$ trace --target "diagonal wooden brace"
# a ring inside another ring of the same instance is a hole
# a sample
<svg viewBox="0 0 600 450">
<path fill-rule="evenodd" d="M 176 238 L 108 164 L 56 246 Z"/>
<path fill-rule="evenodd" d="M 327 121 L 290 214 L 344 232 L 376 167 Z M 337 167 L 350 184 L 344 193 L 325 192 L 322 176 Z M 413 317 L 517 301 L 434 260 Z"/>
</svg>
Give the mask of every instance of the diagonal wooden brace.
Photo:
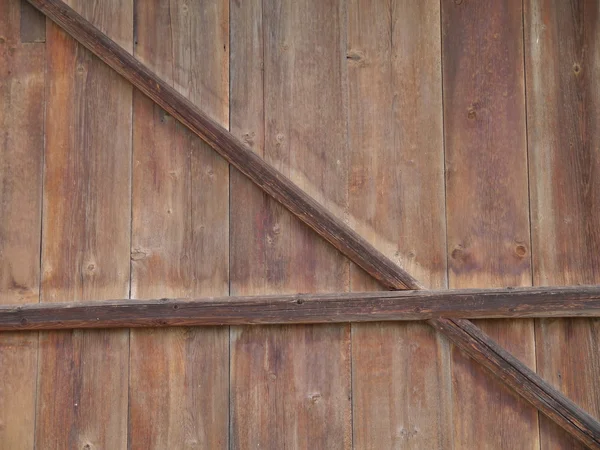
<svg viewBox="0 0 600 450">
<path fill-rule="evenodd" d="M 409 274 L 386 257 L 287 178 L 256 155 L 238 139 L 214 121 L 109 38 L 60 0 L 27 0 L 35 7 L 60 26 L 73 37 L 207 143 L 233 165 L 310 227 L 372 276 L 391 289 L 422 289 L 421 285 Z M 505 350 L 469 321 L 460 319 L 432 319 L 427 322 L 442 333 L 516 392 L 577 439 L 592 448 L 600 449 L 600 423 L 586 413 Z"/>
</svg>

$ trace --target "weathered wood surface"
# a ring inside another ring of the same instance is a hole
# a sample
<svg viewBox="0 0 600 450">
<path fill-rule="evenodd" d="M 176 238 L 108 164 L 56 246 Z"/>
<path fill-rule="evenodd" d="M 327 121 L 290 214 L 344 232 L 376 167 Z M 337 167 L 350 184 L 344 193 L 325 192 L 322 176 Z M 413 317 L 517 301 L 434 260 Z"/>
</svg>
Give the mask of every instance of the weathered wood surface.
<svg viewBox="0 0 600 450">
<path fill-rule="evenodd" d="M 534 280 L 536 285 L 600 283 L 600 93 L 597 82 L 600 78 L 600 4 L 596 1 L 569 1 L 527 0 L 525 4 L 525 28 L 528 129 Z M 557 320 L 541 320 L 536 324 L 537 368 L 539 374 L 595 417 L 600 417 L 600 391 L 597 386 L 600 375 L 600 356 L 598 349 L 600 322 L 596 319 L 563 319 Z M 575 448 L 573 440 L 547 420 L 542 419 L 540 428 L 542 449 Z"/>
<path fill-rule="evenodd" d="M 522 24 L 522 6 L 520 0 L 475 2 L 444 0 L 442 4 L 444 91 L 444 106 L 449 283 L 450 288 L 517 286 L 531 285 L 526 132 Z M 503 447 L 508 448 L 534 448 L 538 446 L 538 415 L 536 411 L 484 372 L 458 348 L 454 348 L 452 357 L 454 412 L 454 443 L 461 448 Z M 533 321 L 487 321 L 477 323 L 486 333 L 528 366 L 535 367 L 535 349 Z"/>
<path fill-rule="evenodd" d="M 347 171 L 345 87 L 345 44 L 341 39 L 345 34 L 344 1 L 304 1 L 233 1 L 231 15 L 231 130 L 271 166 L 276 168 L 328 207 L 345 209 L 347 202 Z M 231 446 L 236 449 L 257 448 L 351 448 L 350 325 L 238 327 L 231 329 Z M 231 295 L 332 291 L 348 290 L 348 261 L 276 202 L 269 198 L 238 171 L 232 168 L 231 202 Z M 317 218 L 309 208 L 300 214 Z"/>
<path fill-rule="evenodd" d="M 348 68 L 350 169 L 349 192 L 349 219 L 352 227 L 393 261 L 397 261 L 428 288 L 443 288 L 447 286 L 444 197 L 440 9 L 440 1 L 392 1 L 353 0 L 348 2 L 348 48 L 346 56 Z M 447 340 L 424 323 L 352 324 L 353 416 L 354 446 L 361 449 L 415 448 L 451 448 L 451 390 Z M 353 266 L 351 272 L 352 291 L 360 291 L 383 288 L 358 267 Z"/>
<path fill-rule="evenodd" d="M 134 122 L 133 134 L 132 247 L 131 258 L 132 272 L 131 297 L 135 299 L 170 296 L 190 297 L 203 295 L 222 296 L 228 294 L 228 270 L 229 170 L 227 162 L 196 136 L 143 94 L 136 89 L 133 100 Z M 218 449 L 228 447 L 229 395 L 229 334 L 227 329 L 201 328 L 166 330 L 136 330 L 131 333 L 130 364 L 130 448 L 149 449 L 182 448 L 186 447 Z M 228 124 L 229 52 L 229 1 L 188 2 L 136 1 L 134 13 L 136 18 L 134 55 L 194 104 L 200 105 L 224 127 Z"/>
<path fill-rule="evenodd" d="M 262 189 L 279 202 L 325 239 L 374 277 L 397 289 L 420 288 L 419 284 L 413 277 L 382 254 L 357 233 L 270 164 L 249 149 L 246 145 L 164 81 L 158 77 L 129 53 L 118 46 L 60 0 L 28 0 L 111 67 L 170 114 L 199 136 Z M 329 152 L 311 147 L 311 154 L 326 156 Z M 274 71 L 279 71 L 283 61 L 277 59 Z M 313 143 L 323 144 L 327 141 L 313 139 Z M 269 10 L 278 11 L 281 7 L 269 6 Z M 322 73 L 315 67 L 315 77 Z M 296 79 L 297 84 L 301 84 L 304 77 Z M 317 117 L 311 109 L 309 116 Z M 318 170 L 318 166 L 312 166 L 310 170 Z M 335 172 L 327 174 L 328 178 L 332 176 Z M 320 189 L 316 185 L 315 192 Z"/>
<path fill-rule="evenodd" d="M 446 334 L 454 343 L 459 344 L 464 351 L 475 360 L 495 373 L 497 377 L 513 387 L 520 395 L 553 421 L 570 432 L 573 436 L 588 447 L 594 449 L 600 449 L 600 423 L 544 380 L 531 369 L 506 351 L 471 322 L 463 319 L 441 319 L 434 323 L 435 327 Z M 518 448 L 528 447 L 532 444 L 520 442 Z M 476 427 L 476 421 L 470 425 Z M 535 441 L 533 447 L 538 446 Z"/>
<path fill-rule="evenodd" d="M 455 318 L 565 317 L 600 317 L 600 287 L 592 287 L 442 290 L 444 291 L 402 291 L 324 294 L 262 295 L 241 297 L 213 297 L 127 301 L 119 300 L 96 302 L 18 305 L 0 306 L 0 331 L 84 328 L 195 326 L 260 324 L 327 323 L 425 320 L 438 317 Z"/>
<path fill-rule="evenodd" d="M 191 128 L 197 127 L 196 132 L 214 147 L 222 152 L 235 164 L 252 168 L 245 172 L 251 175 L 256 183 L 291 209 L 293 213 L 340 249 L 345 254 L 391 288 L 400 288 L 410 286 L 418 287 L 414 279 L 379 252 L 374 250 L 369 244 L 286 178 L 244 147 L 241 142 L 233 138 L 222 128 L 205 116 L 174 91 L 164 82 L 157 78 L 142 65 L 79 17 L 57 0 L 31 0 L 30 2 L 64 26 L 80 40 L 120 73 L 172 113 L 187 126 Z M 516 246 L 518 258 L 524 258 L 523 249 L 520 244 Z M 449 326 L 459 329 L 466 325 L 462 322 L 453 323 Z M 480 352 L 477 357 L 486 358 L 485 354 Z M 507 383 L 515 383 L 513 379 L 506 378 Z M 513 384 L 512 388 L 518 391 L 519 385 Z M 177 113 L 177 107 L 182 114 Z M 185 119 L 191 117 L 192 121 Z"/>
<path fill-rule="evenodd" d="M 128 297 L 129 291 L 131 119 L 132 86 L 53 23 L 49 23 L 47 33 L 47 105 L 45 119 L 46 138 L 44 171 L 41 302 L 56 302 L 59 298 L 70 301 L 86 301 Z M 40 335 L 37 411 L 35 436 L 37 448 L 101 448 L 122 449 L 127 447 L 129 340 L 128 330 L 49 331 Z M 131 0 L 92 2 L 78 0 L 71 5 L 130 52 L 132 48 L 133 15 Z"/>
<path fill-rule="evenodd" d="M 23 44 L 23 29 L 31 24 L 26 17 L 21 18 L 21 5 L 19 1 L 0 2 L 0 304 L 20 304 L 35 303 L 39 301 L 39 265 L 40 249 L 43 147 L 44 87 L 45 46 L 41 44 Z M 19 335 L 8 333 L 0 337 L 0 448 L 33 448 L 36 388 L 37 346 L 38 333 Z"/>
</svg>

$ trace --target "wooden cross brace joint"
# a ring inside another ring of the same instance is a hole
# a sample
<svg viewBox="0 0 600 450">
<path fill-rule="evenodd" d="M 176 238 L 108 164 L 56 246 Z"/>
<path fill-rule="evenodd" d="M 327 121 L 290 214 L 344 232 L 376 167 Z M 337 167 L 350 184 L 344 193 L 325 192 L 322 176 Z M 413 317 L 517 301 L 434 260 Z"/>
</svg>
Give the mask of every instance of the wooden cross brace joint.
<svg viewBox="0 0 600 450">
<path fill-rule="evenodd" d="M 410 289 L 414 292 L 346 294 L 215 299 L 128 302 L 118 301 L 96 304 L 37 305 L 0 308 L 0 329 L 47 329 L 89 327 L 200 325 L 259 323 L 308 323 L 389 320 L 425 320 L 512 389 L 578 440 L 591 448 L 600 449 L 600 423 L 547 383 L 464 317 L 533 317 L 598 316 L 600 288 L 594 287 L 464 291 L 421 291 L 423 287 L 408 273 L 385 256 L 291 181 L 251 151 L 238 139 L 60 0 L 27 0 L 34 6 L 166 111 L 206 142 L 229 162 L 347 257 L 384 285 L 393 290 Z"/>
</svg>

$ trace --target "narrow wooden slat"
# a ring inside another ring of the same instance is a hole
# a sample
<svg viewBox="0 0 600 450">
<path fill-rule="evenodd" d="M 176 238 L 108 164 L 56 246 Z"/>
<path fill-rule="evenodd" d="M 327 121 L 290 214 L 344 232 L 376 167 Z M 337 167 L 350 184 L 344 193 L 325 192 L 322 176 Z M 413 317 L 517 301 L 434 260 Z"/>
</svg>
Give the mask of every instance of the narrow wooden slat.
<svg viewBox="0 0 600 450">
<path fill-rule="evenodd" d="M 389 258 L 399 263 L 427 287 L 439 289 L 447 287 L 442 102 L 440 11 L 440 0 L 411 1 L 351 0 L 348 4 L 348 48 L 346 56 L 348 70 L 350 171 L 349 190 L 349 219 L 353 228 Z M 355 449 L 393 449 L 452 448 L 452 415 L 448 341 L 424 322 L 352 324 L 353 435 Z M 381 290 L 382 286 L 357 266 L 351 268 L 352 291 Z"/>
<path fill-rule="evenodd" d="M 228 297 L 176 298 L 130 302 L 126 300 L 117 300 L 97 302 L 17 305 L 0 306 L 0 331 L 21 330 L 132 327 L 199 326 L 257 324 L 324 323 L 427 320 L 435 317 L 457 318 L 564 317 L 600 317 L 600 286 L 566 287 L 494 289 L 438 290 L 319 294 L 267 295 Z"/>
<path fill-rule="evenodd" d="M 41 209 L 44 130 L 43 123 L 45 97 L 44 93 L 45 44 L 23 44 L 22 35 L 19 30 L 21 6 L 19 1 L 7 1 L 0 4 L 0 304 L 18 304 L 35 303 L 39 301 Z M 34 448 L 36 377 L 38 333 L 30 333 L 19 335 L 8 333 L 0 337 L 0 448 Z M 25 5 L 39 15 L 29 4 Z"/>
<path fill-rule="evenodd" d="M 260 158 L 244 147 L 240 141 L 232 137 L 221 127 L 217 125 L 157 77 L 125 51 L 75 13 L 60 0 L 27 0 L 62 26 L 78 40 L 91 49 L 104 61 L 209 143 L 263 189 L 283 204 L 308 225 L 334 245 L 352 260 L 390 288 L 419 287 L 418 283 L 402 269 L 398 267 L 306 194 L 278 171 L 272 168 Z M 554 415 L 553 419 L 577 438 L 582 431 L 571 422 L 560 420 L 561 415 Z M 513 390 L 518 391 L 520 385 L 512 378 L 502 378 Z M 445 324 L 448 334 L 453 327 L 459 333 L 463 323 Z M 479 352 L 481 358 L 487 358 L 486 354 Z M 434 320 L 431 324 L 435 326 L 440 324 Z M 541 391 L 542 386 L 535 388 Z M 537 405 L 533 396 L 533 403 Z"/>
<path fill-rule="evenodd" d="M 228 163 L 205 143 L 136 89 L 133 100 L 134 126 L 133 134 L 132 245 L 131 263 L 132 273 L 131 297 L 136 299 L 169 296 L 228 295 Z M 228 448 L 229 392 L 229 334 L 226 328 L 180 329 L 169 330 L 136 330 L 131 333 L 130 360 L 130 440 L 132 449 L 204 448 L 223 449 Z M 134 4 L 136 21 L 134 55 L 192 102 L 200 104 L 223 126 L 228 123 L 229 0 L 213 0 L 198 2 L 139 0 Z"/>
<path fill-rule="evenodd" d="M 344 103 L 345 77 L 343 69 L 345 24 L 344 1 L 251 0 L 231 3 L 231 48 L 231 129 L 271 166 L 275 167 L 325 205 L 344 209 L 347 203 L 346 112 Z M 231 444 L 233 449 L 268 448 L 306 448 L 349 449 L 351 445 L 350 396 L 350 325 L 238 327 L 231 329 Z M 232 168 L 231 203 L 231 294 L 236 295 L 295 292 L 343 291 L 348 289 L 348 260 L 279 204 L 262 192 L 237 170 Z"/>
<path fill-rule="evenodd" d="M 531 285 L 529 211 L 527 180 L 527 160 L 521 0 L 496 1 L 492 0 L 468 1 L 442 0 L 445 156 L 446 160 L 446 190 L 449 288 L 470 288 Z M 539 447 L 537 411 L 492 378 L 458 348 L 454 347 L 452 357 L 455 444 L 460 448 L 510 447 Z M 533 320 L 475 322 L 488 335 L 530 367 L 535 367 L 535 347 Z"/>
<path fill-rule="evenodd" d="M 442 332 L 453 342 L 458 345 L 473 359 L 489 369 L 500 379 L 512 387 L 519 394 L 537 408 L 549 418 L 566 429 L 578 440 L 592 449 L 600 449 L 600 423 L 563 395 L 520 361 L 507 352 L 472 323 L 463 319 L 443 319 L 430 322 L 435 328 Z"/>
<path fill-rule="evenodd" d="M 129 293 L 131 121 L 132 87 L 57 26 L 49 22 L 47 38 L 47 97 L 43 208 L 41 302 L 50 303 L 62 298 L 71 301 L 98 301 L 111 298 L 126 298 Z M 98 448 L 125 449 L 127 445 L 129 334 L 127 330 L 78 330 L 40 333 L 40 339 L 35 448 Z M 131 52 L 132 46 L 133 17 L 131 0 L 73 0 L 70 4 Z"/>
<path fill-rule="evenodd" d="M 600 79 L 600 3 L 595 0 L 526 0 L 525 5 L 525 30 L 528 130 L 534 277 L 536 285 L 600 283 L 600 91 L 597 84 Z M 584 319 L 542 320 L 536 322 L 537 372 L 598 419 L 600 416 L 600 391 L 597 386 L 600 375 L 600 321 Z M 574 440 L 547 420 L 542 419 L 540 428 L 542 449 L 577 448 Z"/>
</svg>

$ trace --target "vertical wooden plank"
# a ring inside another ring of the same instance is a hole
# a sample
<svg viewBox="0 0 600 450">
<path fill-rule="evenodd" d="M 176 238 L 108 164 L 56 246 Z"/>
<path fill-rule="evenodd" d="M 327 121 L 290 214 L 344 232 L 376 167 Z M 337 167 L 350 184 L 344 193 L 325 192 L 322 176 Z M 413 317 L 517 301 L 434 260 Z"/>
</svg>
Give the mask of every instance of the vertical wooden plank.
<svg viewBox="0 0 600 450">
<path fill-rule="evenodd" d="M 345 2 L 312 0 L 305 2 L 254 1 L 232 3 L 231 20 L 231 129 L 264 158 L 333 210 L 343 215 L 347 205 L 347 188 L 345 76 Z M 231 443 L 233 448 L 349 448 L 351 444 L 350 405 L 350 327 L 344 325 L 325 326 L 238 327 L 231 330 Z M 348 290 L 349 265 L 345 258 L 274 202 L 268 199 L 237 172 L 232 170 L 231 197 L 231 291 L 234 295 L 267 293 L 331 291 Z"/>
<path fill-rule="evenodd" d="M 350 0 L 348 8 L 348 42 L 350 166 L 350 216 L 355 228 L 389 257 L 396 260 L 418 279 L 431 288 L 446 288 L 445 214 L 441 60 L 440 5 L 437 1 L 412 2 L 408 1 L 375 2 L 364 0 Z M 451 448 L 451 394 L 448 345 L 426 324 L 390 324 L 357 324 L 352 326 L 354 442 L 356 448 Z M 373 280 L 358 268 L 352 266 L 352 290 L 361 291 L 377 288 Z"/>
<path fill-rule="evenodd" d="M 42 184 L 45 44 L 24 45 L 20 35 L 20 4 L 12 1 L 0 3 L 0 304 L 35 303 L 39 301 L 39 272 Z M 38 333 L 1 333 L 0 338 L 0 434 L 0 448 L 33 448 Z"/>
<path fill-rule="evenodd" d="M 523 53 L 522 5 L 520 0 L 475 2 L 444 0 L 442 4 L 444 104 L 449 274 L 450 288 L 509 286 L 529 285 L 531 281 L 529 219 Z M 460 448 L 535 448 L 539 446 L 537 411 L 496 382 L 455 347 L 452 354 L 453 367 L 454 433 L 455 445 Z M 535 367 L 535 349 L 533 323 L 527 320 L 513 321 L 478 321 L 478 325 L 505 348 L 531 367 Z"/>
<path fill-rule="evenodd" d="M 600 94 L 597 86 L 600 75 L 600 5 L 597 1 L 575 0 L 571 1 L 529 0 L 525 3 L 525 32 L 528 128 L 534 277 L 535 284 L 546 285 L 596 284 L 600 283 L 600 173 Z M 600 334 L 600 321 L 591 319 L 539 320 L 536 325 L 538 371 L 542 376 L 595 417 L 600 417 L 600 395 L 596 386 L 600 375 L 600 359 L 598 355 L 598 341 Z M 540 424 L 542 448 L 581 448 L 567 434 L 543 417 Z"/>
<path fill-rule="evenodd" d="M 132 298 L 180 297 L 228 295 L 228 207 L 229 185 L 228 165 L 219 155 L 137 90 L 134 94 L 134 134 L 132 260 Z M 132 448 L 228 448 L 229 392 L 229 334 L 226 328 L 185 328 L 168 330 L 131 330 L 131 346 L 130 439 Z M 226 127 L 228 122 L 229 44 L 229 5 L 227 0 L 211 0 L 206 2 L 156 1 L 135 2 L 135 56 Z"/>
<path fill-rule="evenodd" d="M 131 117 L 132 87 L 53 24 L 47 29 L 47 98 L 42 241 L 42 301 L 83 301 L 129 297 Z M 110 331 L 93 331 L 51 332 L 40 334 L 36 442 L 38 448 L 125 448 L 127 443 L 128 349 L 128 330 Z M 89 1 L 77 0 L 69 4 L 127 49 L 132 49 L 132 0 Z"/>
</svg>

